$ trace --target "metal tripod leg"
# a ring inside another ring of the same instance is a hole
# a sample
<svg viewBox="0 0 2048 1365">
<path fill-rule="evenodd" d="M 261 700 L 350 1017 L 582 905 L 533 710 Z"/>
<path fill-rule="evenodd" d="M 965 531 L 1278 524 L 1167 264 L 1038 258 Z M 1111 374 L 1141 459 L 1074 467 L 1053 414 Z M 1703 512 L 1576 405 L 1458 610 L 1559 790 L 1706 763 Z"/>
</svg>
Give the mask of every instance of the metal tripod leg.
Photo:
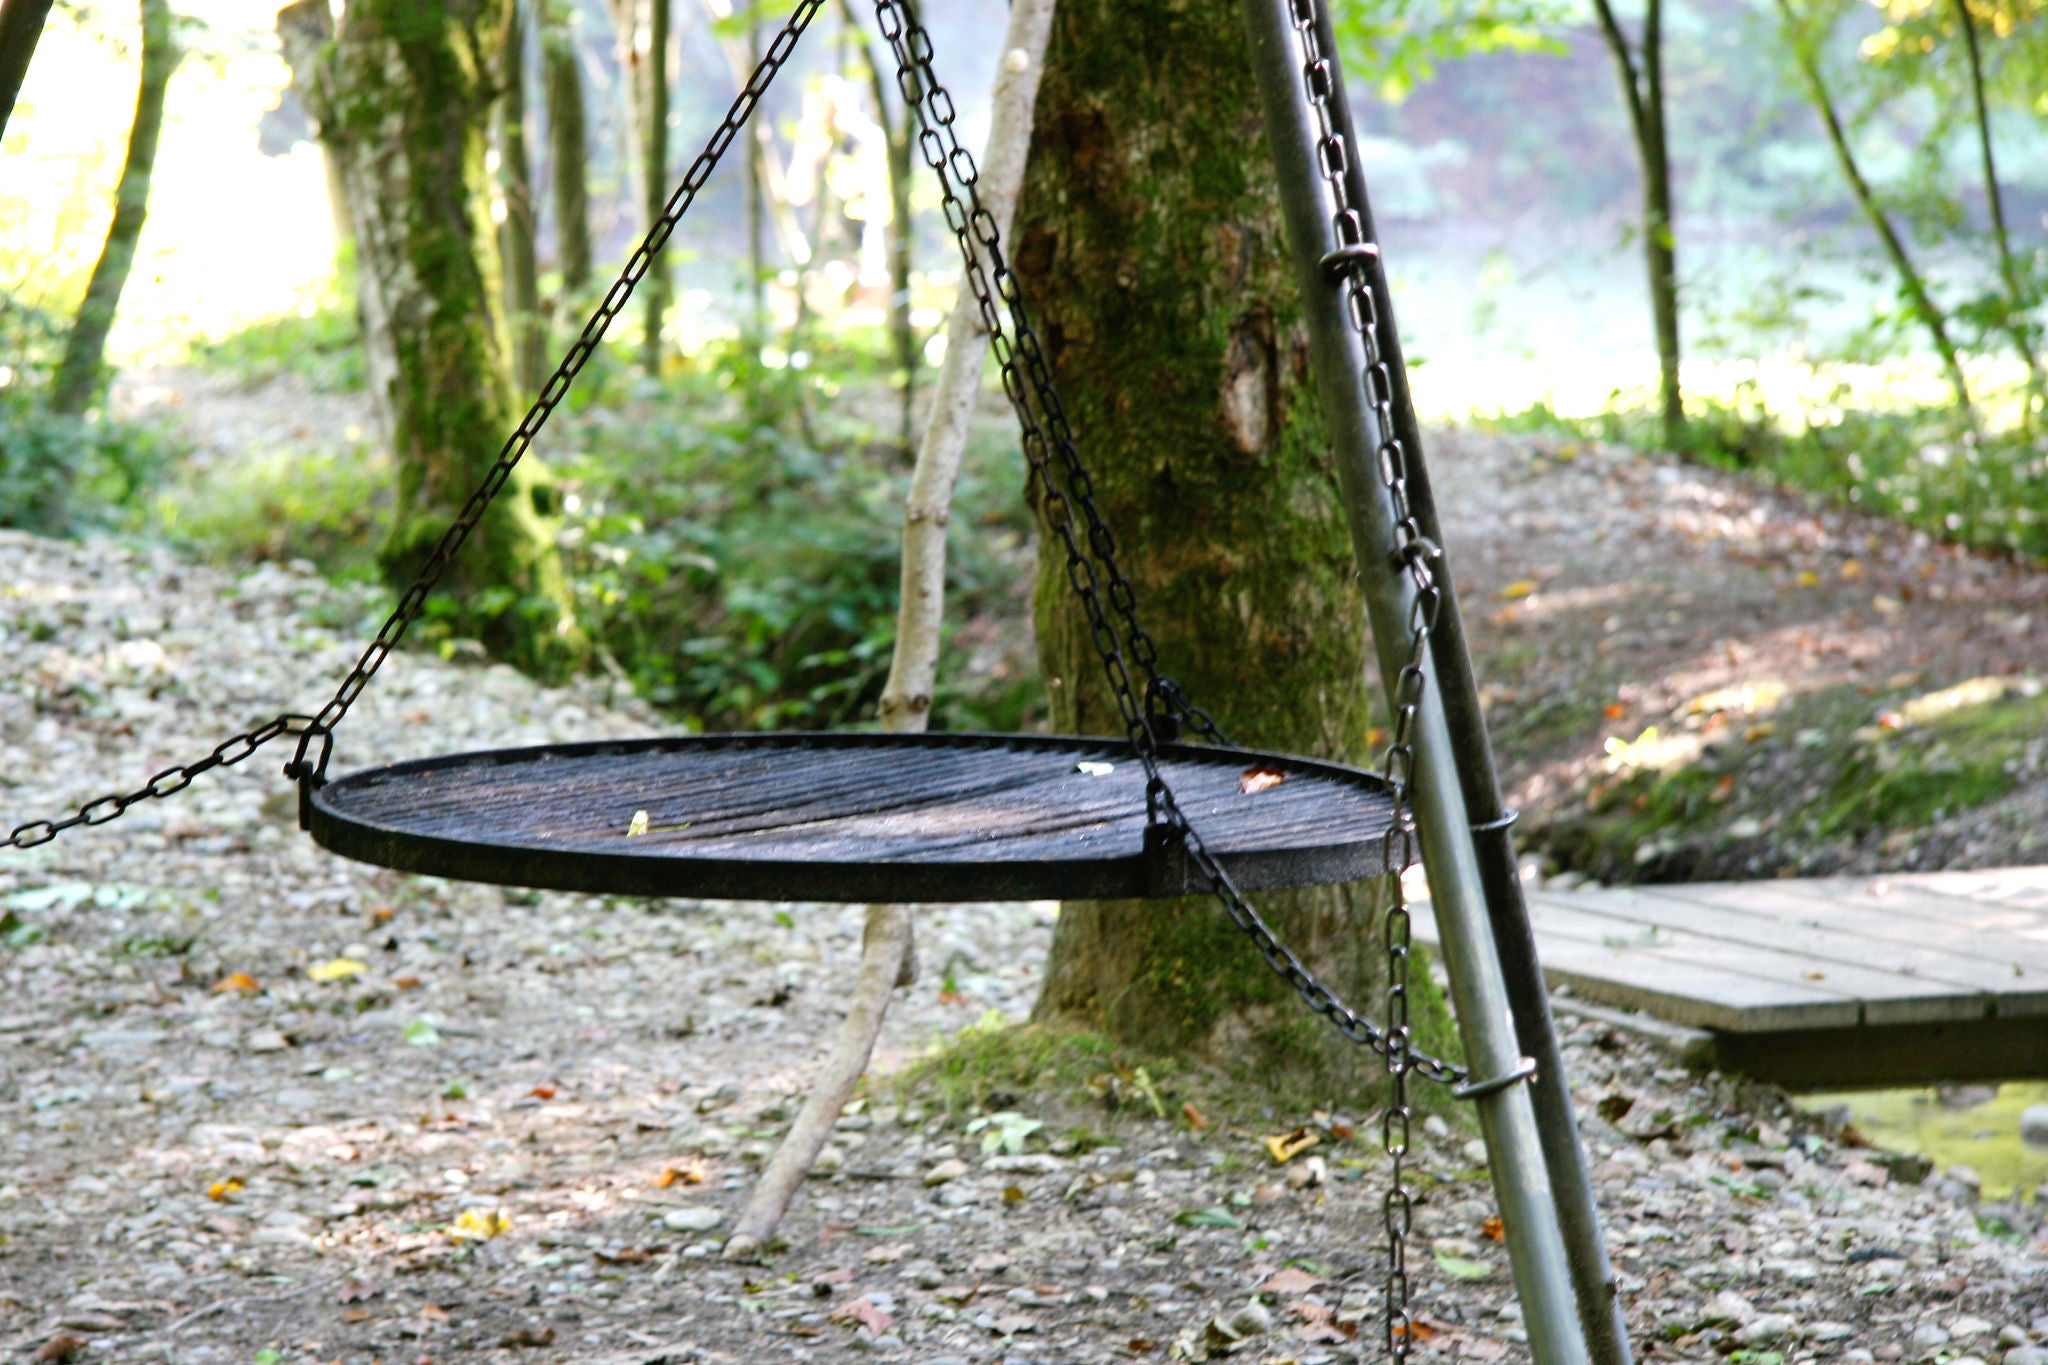
<svg viewBox="0 0 2048 1365">
<path fill-rule="evenodd" d="M 1510 827 L 1513 817 L 1504 808 L 1451 572 L 1438 564 L 1442 601 L 1431 645 L 1468 815 L 1473 822 L 1483 888 L 1523 1052 L 1537 1061 L 1538 1073 L 1532 1093 L 1536 1119 L 1555 1196 L 1579 1314 L 1593 1365 L 1632 1365 L 1632 1354 L 1617 1283 L 1610 1264 L 1517 867 Z M 1393 381 L 1394 434 L 1407 449 L 1409 501 L 1425 537 L 1444 546 L 1384 270 L 1375 270 L 1373 280 L 1379 315 L 1385 322 L 1381 347 Z M 1360 211 L 1365 240 L 1377 242 L 1362 164 L 1354 153 L 1345 170 L 1352 204 Z M 1340 66 L 1332 64 L 1331 120 L 1351 148 L 1358 148 Z M 1337 51 L 1331 5 L 1318 6 L 1317 29 L 1324 53 Z"/>
<path fill-rule="evenodd" d="M 1381 431 L 1364 386 L 1365 351 L 1348 318 L 1341 288 L 1326 279 L 1319 264 L 1336 246 L 1305 98 L 1290 0 L 1243 0 L 1248 35 L 1292 253 L 1301 285 L 1319 394 L 1337 457 L 1343 496 L 1383 676 L 1391 684 L 1402 665 L 1414 587 L 1389 556 L 1395 541 L 1393 502 L 1375 472 Z M 1439 679 L 1433 659 L 1414 728 L 1413 801 L 1443 952 L 1468 1063 L 1479 1082 L 1507 1076 L 1521 1065 L 1522 1049 L 1488 909 Z M 1537 1365 L 1591 1365 L 1529 1085 L 1509 1084 L 1472 1096 L 1486 1139 L 1524 1320 Z"/>
</svg>

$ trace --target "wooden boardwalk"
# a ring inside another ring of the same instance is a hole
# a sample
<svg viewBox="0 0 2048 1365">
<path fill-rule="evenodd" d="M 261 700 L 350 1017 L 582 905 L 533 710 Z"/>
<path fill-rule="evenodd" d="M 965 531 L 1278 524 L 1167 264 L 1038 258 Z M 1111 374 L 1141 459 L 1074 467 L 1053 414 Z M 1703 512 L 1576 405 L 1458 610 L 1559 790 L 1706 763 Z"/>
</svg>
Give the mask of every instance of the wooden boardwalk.
<svg viewBox="0 0 2048 1365">
<path fill-rule="evenodd" d="M 1529 909 L 1546 978 L 1583 999 L 1712 1032 L 1718 1065 L 1805 1089 L 2048 1076 L 2048 867 L 1988 871 L 1529 892 Z M 1416 937 L 1434 943 L 1434 923 L 1419 913 Z"/>
</svg>

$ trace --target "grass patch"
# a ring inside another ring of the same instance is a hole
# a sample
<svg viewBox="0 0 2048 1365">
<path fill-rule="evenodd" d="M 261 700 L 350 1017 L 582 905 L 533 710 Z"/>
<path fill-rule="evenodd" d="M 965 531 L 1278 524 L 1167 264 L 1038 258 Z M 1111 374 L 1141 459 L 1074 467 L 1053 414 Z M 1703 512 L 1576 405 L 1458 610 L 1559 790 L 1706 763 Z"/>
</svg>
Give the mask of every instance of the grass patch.
<svg viewBox="0 0 2048 1365">
<path fill-rule="evenodd" d="M 964 1028 L 893 1078 L 890 1083 L 903 1096 L 914 1094 L 926 1105 L 954 1117 L 1009 1110 L 1028 1097 L 1043 1097 L 1080 1105 L 1107 1102 L 1112 1109 L 1125 1108 L 1124 1099 L 1145 1107 L 1134 1082 L 1137 1068 L 1125 1061 L 1116 1042 L 1098 1033 L 1056 1028 L 1034 1023 L 1013 1024 L 993 1012 Z"/>
<path fill-rule="evenodd" d="M 356 313 L 338 281 L 329 292 L 295 310 L 254 322 L 224 337 L 194 343 L 189 362 L 253 388 L 292 375 L 317 392 L 338 393 L 361 392 L 367 384 L 367 370 Z"/>
<path fill-rule="evenodd" d="M 394 496 L 390 456 L 360 443 L 340 450 L 309 452 L 244 450 L 202 463 L 188 458 L 181 472 L 150 499 L 146 523 L 160 535 L 215 562 L 240 563 L 304 559 L 331 578 L 365 581 L 376 576 L 375 550 Z"/>
</svg>

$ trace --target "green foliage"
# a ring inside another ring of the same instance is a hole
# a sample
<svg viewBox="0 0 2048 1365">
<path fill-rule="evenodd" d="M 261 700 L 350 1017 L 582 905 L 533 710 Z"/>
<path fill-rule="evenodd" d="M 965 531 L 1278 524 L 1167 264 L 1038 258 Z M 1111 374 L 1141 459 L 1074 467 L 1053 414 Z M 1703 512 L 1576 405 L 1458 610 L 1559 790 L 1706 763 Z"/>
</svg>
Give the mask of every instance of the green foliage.
<svg viewBox="0 0 2048 1365">
<path fill-rule="evenodd" d="M 194 343 L 191 362 L 252 387 L 289 375 L 301 378 L 316 392 L 347 393 L 362 391 L 366 383 L 366 366 L 355 309 L 346 302 L 340 284 L 323 296 L 296 309 L 248 325 L 224 337 Z"/>
<path fill-rule="evenodd" d="M 330 576 L 348 580 L 371 579 L 375 574 L 374 547 L 378 530 L 390 510 L 392 478 L 389 456 L 360 443 L 333 449 L 311 451 L 246 447 L 204 461 L 189 457 L 148 503 L 144 523 L 150 530 L 205 557 L 227 563 L 305 559 Z"/>
<path fill-rule="evenodd" d="M 1343 65 L 1352 80 L 1374 87 L 1383 99 L 1398 102 L 1423 83 L 1433 79 L 1440 64 L 1487 52 L 1564 52 L 1564 46 L 1544 30 L 1564 17 L 1562 0 L 1471 0 L 1467 3 L 1450 0 L 1354 0 L 1336 7 L 1333 14 Z"/>
<path fill-rule="evenodd" d="M 158 427 L 113 419 L 102 412 L 77 417 L 51 412 L 47 402 L 48 379 L 61 349 L 65 328 L 52 314 L 0 294 L 0 525 L 54 536 L 123 522 L 126 508 L 152 484 L 177 451 L 176 443 Z"/>
<path fill-rule="evenodd" d="M 813 354 L 803 367 L 767 368 L 733 344 L 652 383 L 615 369 L 585 377 L 572 426 L 576 453 L 554 457 L 562 477 L 565 554 L 585 626 L 645 697 L 706 729 L 820 727 L 858 722 L 870 716 L 890 664 L 899 579 L 900 513 L 908 472 L 883 439 L 886 393 L 865 355 L 851 349 Z M 963 623 L 1014 622 L 1022 615 L 1029 571 L 1020 456 L 1010 439 L 976 441 L 959 482 L 949 558 L 948 615 L 956 639 Z M 1027 724 L 1038 690 L 1025 660 L 975 676 L 962 668 L 956 650 L 948 655 L 932 720 L 940 728 L 1016 728 Z"/>
</svg>

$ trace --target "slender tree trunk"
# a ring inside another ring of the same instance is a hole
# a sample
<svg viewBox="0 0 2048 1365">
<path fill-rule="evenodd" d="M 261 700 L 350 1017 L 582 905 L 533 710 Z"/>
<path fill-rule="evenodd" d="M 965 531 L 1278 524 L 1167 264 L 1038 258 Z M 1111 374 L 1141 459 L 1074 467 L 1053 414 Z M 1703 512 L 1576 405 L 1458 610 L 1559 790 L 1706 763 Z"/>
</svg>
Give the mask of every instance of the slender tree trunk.
<svg viewBox="0 0 2048 1365">
<path fill-rule="evenodd" d="M 934 406 L 916 462 L 904 518 L 902 580 L 891 672 L 878 717 L 884 732 L 922 733 L 928 722 L 941 637 L 947 525 L 989 338 L 972 296 L 964 290 L 953 312 L 951 342 L 934 395 Z M 752 1192 L 723 1254 L 730 1258 L 750 1257 L 773 1232 L 799 1184 L 811 1168 L 868 1063 L 893 989 L 910 983 L 915 971 L 912 908 L 894 903 L 868 907 L 861 962 L 843 1028 L 803 1109 Z M 1009 231 L 1021 180 L 1054 0 L 1014 0 L 994 89 L 988 146 L 980 164 L 980 189 L 1000 236 Z"/>
<path fill-rule="evenodd" d="M 1933 298 L 1892 223 L 1860 169 L 1820 67 L 1817 38 L 1799 20 L 1789 0 L 1775 0 L 1793 56 L 1853 196 L 1884 247 L 1910 305 L 1930 336 L 1953 390 L 1958 407 L 1967 420 L 1974 422 L 1974 411 L 1957 349 L 1948 334 L 1945 314 Z"/>
<path fill-rule="evenodd" d="M 326 0 L 302 0 L 279 16 L 288 58 L 341 170 L 358 243 L 357 269 L 364 325 L 384 332 L 394 364 L 387 395 L 398 475 L 393 524 L 378 553 L 393 586 L 406 584 L 493 466 L 514 419 L 486 165 L 491 104 L 490 57 L 501 49 L 510 0 L 352 0 L 332 41 L 321 40 L 327 26 Z M 515 469 L 442 582 L 454 600 L 453 628 L 475 635 L 494 651 L 546 674 L 579 662 L 583 652 L 554 540 L 554 493 L 545 470 L 531 453 Z"/>
<path fill-rule="evenodd" d="M 1044 343 L 1163 666 L 1242 743 L 1369 762 L 1363 609 L 1331 455 L 1307 369 L 1307 341 L 1237 7 L 1177 5 L 1173 0 L 1061 0 L 1043 80 L 1014 256 L 1025 294 L 1040 307 Z M 1059 920 L 1036 1016 L 1103 1030 L 1138 1047 L 1197 1055 L 1287 1097 L 1358 1103 L 1377 1082 L 1378 1062 L 1308 1013 L 1207 896 L 1173 902 L 1066 903 Z M 1349 1002 L 1375 1008 L 1384 985 L 1377 883 L 1260 896 L 1261 907 L 1282 937 Z M 1045 535 L 1034 602 L 1056 730 L 1121 734 L 1120 723 L 1053 537 Z M 1418 972 L 1415 1021 L 1432 1048 L 1447 1036 L 1440 1001 Z"/>
<path fill-rule="evenodd" d="M 563 0 L 544 0 L 542 39 L 543 79 L 549 126 L 557 265 L 561 272 L 564 292 L 573 295 L 587 288 L 591 279 L 592 249 L 589 223 L 587 121 L 583 76 L 572 27 L 573 9 Z"/>
<path fill-rule="evenodd" d="M 4 133 L 51 7 L 52 0 L 0 0 L 0 135 Z"/>
<path fill-rule="evenodd" d="M 750 303 L 750 338 L 752 346 L 759 347 L 765 338 L 768 324 L 766 300 L 765 175 L 760 127 L 764 114 L 757 112 L 751 133 L 750 154 L 746 160 L 746 231 L 748 251 L 748 292 Z M 760 18 L 750 10 L 747 31 L 747 74 L 756 68 L 761 58 Z"/>
<path fill-rule="evenodd" d="M 1979 33 L 1968 0 L 1953 0 L 1967 55 L 1973 109 L 1990 219 L 2006 301 L 2002 327 L 2028 371 L 2027 397 L 2023 405 L 2023 430 L 2031 431 L 2037 406 L 2048 402 L 2048 391 L 2028 319 L 2029 303 L 2012 250 L 1996 166 L 1991 125 L 1988 113 Z"/>
<path fill-rule="evenodd" d="M 1681 351 L 1674 222 L 1662 64 L 1661 0 L 1647 0 L 1640 59 L 1631 47 L 1608 0 L 1594 0 L 1601 30 L 1617 69 L 1638 155 L 1644 205 L 1642 228 L 1647 275 L 1660 368 L 1660 412 L 1665 446 L 1676 449 L 1683 439 L 1684 421 L 1680 373 Z"/>
<path fill-rule="evenodd" d="M 500 185 L 506 212 L 499 231 L 504 267 L 505 309 L 511 332 L 514 382 L 522 394 L 537 391 L 543 378 L 543 322 L 540 309 L 536 239 L 537 217 L 526 131 L 524 0 L 515 0 L 509 11 L 499 66 L 500 95 L 499 112 Z"/>
<path fill-rule="evenodd" d="M 668 173 L 669 49 L 673 0 L 652 0 L 648 48 L 645 59 L 644 158 L 646 221 L 651 226 L 664 211 L 669 190 Z M 650 376 L 659 376 L 661 361 L 661 335 L 670 298 L 670 267 L 664 255 L 657 254 L 643 283 L 645 328 L 643 343 L 643 367 Z"/>
<path fill-rule="evenodd" d="M 136 105 L 110 226 L 72 327 L 51 388 L 50 405 L 55 413 L 81 415 L 105 389 L 104 351 L 144 225 L 168 84 L 180 57 L 172 30 L 173 17 L 167 0 L 141 0 L 142 39 L 141 72 Z"/>
<path fill-rule="evenodd" d="M 852 23 L 851 0 L 841 0 L 851 29 L 858 35 L 871 83 L 877 122 L 885 134 L 891 210 L 889 249 L 891 284 L 889 320 L 899 385 L 899 443 L 906 460 L 913 457 L 914 403 L 919 355 L 911 315 L 910 283 L 914 234 L 911 212 L 915 113 L 889 94 L 894 84 L 864 30 Z"/>
</svg>

